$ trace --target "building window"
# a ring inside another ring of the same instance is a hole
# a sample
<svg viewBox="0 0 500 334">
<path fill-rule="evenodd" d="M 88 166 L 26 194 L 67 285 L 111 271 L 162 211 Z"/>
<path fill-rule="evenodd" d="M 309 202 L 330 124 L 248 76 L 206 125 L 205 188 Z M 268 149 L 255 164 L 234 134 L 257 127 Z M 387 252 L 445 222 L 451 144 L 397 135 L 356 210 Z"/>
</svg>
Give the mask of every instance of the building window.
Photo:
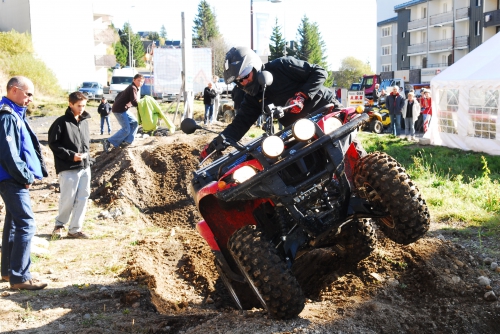
<svg viewBox="0 0 500 334">
<path fill-rule="evenodd" d="M 444 29 L 442 32 L 442 38 L 443 40 L 447 39 L 447 30 Z"/>
<path fill-rule="evenodd" d="M 391 35 L 391 27 L 389 26 L 390 27 L 386 27 L 382 28 L 382 37 L 392 36 Z"/>
<path fill-rule="evenodd" d="M 386 65 L 382 65 L 382 67 L 381 71 L 384 72 L 390 72 L 391 70 L 391 64 L 384 64 Z"/>
<path fill-rule="evenodd" d="M 406 32 L 402 32 L 402 38 L 405 38 L 406 36 Z"/>
<path fill-rule="evenodd" d="M 447 5 L 449 4 L 445 3 L 443 5 L 443 13 L 446 13 L 447 11 Z"/>
<path fill-rule="evenodd" d="M 475 24 L 475 36 L 479 36 L 481 35 L 480 32 L 481 27 L 480 25 L 480 21 L 476 21 Z"/>
<path fill-rule="evenodd" d="M 401 60 L 404 61 L 405 60 L 405 56 L 403 55 L 402 54 Z"/>
<path fill-rule="evenodd" d="M 382 56 L 386 55 L 390 55 L 391 53 L 391 46 L 389 45 L 387 46 L 382 46 Z"/>
<path fill-rule="evenodd" d="M 421 33 L 421 41 L 422 43 L 426 43 L 427 41 L 427 36 L 425 31 Z"/>
<path fill-rule="evenodd" d="M 481 6 L 481 0 L 476 0 L 476 6 L 479 6 L 477 7 Z"/>
<path fill-rule="evenodd" d="M 426 7 L 422 7 L 422 19 L 426 18 L 427 16 L 427 9 Z"/>
<path fill-rule="evenodd" d="M 441 58 L 441 64 L 439 65 L 443 66 L 446 66 L 448 63 L 448 56 L 446 55 L 442 55 Z"/>
</svg>

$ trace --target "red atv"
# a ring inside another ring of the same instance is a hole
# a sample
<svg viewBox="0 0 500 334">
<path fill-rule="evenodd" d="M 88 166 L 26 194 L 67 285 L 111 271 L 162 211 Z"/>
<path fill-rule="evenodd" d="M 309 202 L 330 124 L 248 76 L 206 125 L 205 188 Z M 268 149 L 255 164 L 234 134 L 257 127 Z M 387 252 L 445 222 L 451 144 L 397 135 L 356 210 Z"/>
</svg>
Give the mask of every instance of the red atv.
<svg viewBox="0 0 500 334">
<path fill-rule="evenodd" d="M 329 105 L 273 135 L 273 118 L 282 115 L 286 109 L 269 105 L 264 110 L 268 132 L 246 146 L 222 137 L 217 146 L 218 152 L 230 145 L 236 149 L 194 172 L 191 183 L 193 197 L 204 220 L 197 224 L 197 229 L 212 249 L 219 274 L 237 306 L 241 309 L 263 306 L 274 318 L 287 319 L 297 316 L 303 310 L 305 298 L 301 288 L 291 269 L 295 259 L 316 248 L 331 248 L 346 261 L 355 263 L 367 257 L 375 248 L 376 240 L 373 223 L 377 224 L 387 237 L 401 244 L 409 244 L 421 238 L 429 228 L 430 218 L 425 201 L 403 167 L 387 154 L 378 152 L 367 155 L 355 140 L 357 130 L 369 119 L 366 114 L 353 114 L 352 110 L 335 111 L 333 105 Z M 201 128 L 193 119 L 184 119 L 180 128 L 187 134 Z M 259 81 L 264 88 L 269 79 L 261 74 Z"/>
</svg>

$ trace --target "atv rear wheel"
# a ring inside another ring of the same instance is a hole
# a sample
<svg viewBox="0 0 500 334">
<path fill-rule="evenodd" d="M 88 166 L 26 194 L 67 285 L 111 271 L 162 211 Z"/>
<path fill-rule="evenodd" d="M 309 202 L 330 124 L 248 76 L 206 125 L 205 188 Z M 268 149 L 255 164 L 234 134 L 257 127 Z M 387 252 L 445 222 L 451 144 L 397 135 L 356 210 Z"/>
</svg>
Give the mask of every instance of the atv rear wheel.
<svg viewBox="0 0 500 334">
<path fill-rule="evenodd" d="M 382 122 L 381 122 L 378 120 L 374 120 L 370 122 L 370 131 L 378 134 L 382 133 L 384 128 Z"/>
<path fill-rule="evenodd" d="M 224 122 L 227 123 L 231 123 L 235 116 L 234 115 L 234 111 L 230 110 L 226 110 L 224 113 Z"/>
<path fill-rule="evenodd" d="M 249 310 L 255 307 L 259 307 L 260 303 L 257 299 L 253 292 L 248 284 L 239 282 L 231 280 L 225 273 L 216 261 L 216 268 L 219 274 L 219 276 L 224 284 L 237 308 L 241 310 Z"/>
<path fill-rule="evenodd" d="M 376 247 L 377 241 L 374 228 L 370 219 L 361 219 L 349 222 L 342 227 L 341 231 L 334 239 L 335 244 L 332 248 L 345 262 L 354 264 L 368 257 Z"/>
<path fill-rule="evenodd" d="M 388 238 L 402 245 L 410 244 L 421 238 L 429 230 L 430 218 L 428 208 L 417 187 L 400 164 L 392 157 L 384 153 L 375 152 L 360 159 L 355 166 L 354 175 L 354 181 L 357 193 L 362 197 L 367 199 L 374 207 L 381 211 L 388 211 L 388 217 L 376 220 L 380 228 Z"/>
<path fill-rule="evenodd" d="M 228 247 L 234 259 L 248 283 L 262 304 L 267 310 L 272 317 L 280 319 L 289 319 L 298 315 L 304 307 L 305 303 L 305 298 L 301 289 L 296 279 L 286 265 L 284 261 L 280 258 L 276 249 L 271 242 L 267 241 L 262 231 L 257 227 L 253 225 L 248 225 L 241 228 L 232 235 L 228 243 Z"/>
</svg>

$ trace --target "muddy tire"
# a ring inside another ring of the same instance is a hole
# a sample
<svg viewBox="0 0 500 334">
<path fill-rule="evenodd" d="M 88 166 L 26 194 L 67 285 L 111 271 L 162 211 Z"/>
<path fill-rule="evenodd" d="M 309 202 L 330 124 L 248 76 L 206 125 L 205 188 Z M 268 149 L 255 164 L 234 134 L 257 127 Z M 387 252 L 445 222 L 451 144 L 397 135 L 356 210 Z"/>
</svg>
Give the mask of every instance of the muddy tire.
<svg viewBox="0 0 500 334">
<path fill-rule="evenodd" d="M 230 110 L 226 110 L 224 114 L 224 122 L 227 123 L 231 123 L 234 118 L 234 111 Z"/>
<path fill-rule="evenodd" d="M 228 292 L 232 300 L 238 309 L 243 310 L 249 310 L 255 307 L 258 308 L 261 304 L 254 294 L 252 290 L 248 284 L 235 281 L 231 280 L 224 272 L 220 266 L 216 262 L 216 268 L 222 281 Z"/>
<path fill-rule="evenodd" d="M 297 316 L 303 310 L 305 303 L 305 298 L 301 289 L 296 279 L 286 265 L 284 261 L 280 258 L 276 249 L 265 237 L 260 229 L 253 225 L 249 225 L 241 228 L 232 235 L 228 243 L 228 247 L 245 278 L 262 305 L 269 313 L 272 317 L 280 319 L 289 319 Z"/>
<path fill-rule="evenodd" d="M 372 222 L 370 219 L 361 219 L 359 220 L 354 220 L 343 226 L 341 231 L 335 238 L 335 244 L 332 248 L 343 260 L 343 261 L 351 264 L 355 264 L 369 256 L 377 246 L 377 240 Z"/>
<path fill-rule="evenodd" d="M 370 122 L 370 131 L 378 134 L 382 133 L 384 128 L 382 123 L 378 120 L 373 120 L 375 121 Z"/>
<path fill-rule="evenodd" d="M 358 195 L 368 200 L 376 209 L 388 212 L 388 217 L 375 220 L 380 228 L 388 238 L 399 244 L 407 245 L 421 238 L 429 230 L 430 218 L 428 208 L 417 187 L 400 164 L 393 158 L 385 153 L 375 152 L 360 159 L 355 166 L 354 175 L 354 181 Z"/>
</svg>

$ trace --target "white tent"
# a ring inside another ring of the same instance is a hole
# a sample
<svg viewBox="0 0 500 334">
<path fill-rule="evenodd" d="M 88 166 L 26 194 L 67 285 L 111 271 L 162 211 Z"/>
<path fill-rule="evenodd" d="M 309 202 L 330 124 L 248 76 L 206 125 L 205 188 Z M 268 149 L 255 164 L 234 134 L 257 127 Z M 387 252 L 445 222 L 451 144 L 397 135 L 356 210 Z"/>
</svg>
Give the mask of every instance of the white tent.
<svg viewBox="0 0 500 334">
<path fill-rule="evenodd" d="M 499 114 L 500 74 L 500 32 L 492 37 L 431 80 L 431 90 L 433 117 L 431 121 L 429 130 L 424 137 L 429 138 L 432 144 L 468 150 L 483 152 L 493 155 L 500 155 L 500 121 Z"/>
</svg>

